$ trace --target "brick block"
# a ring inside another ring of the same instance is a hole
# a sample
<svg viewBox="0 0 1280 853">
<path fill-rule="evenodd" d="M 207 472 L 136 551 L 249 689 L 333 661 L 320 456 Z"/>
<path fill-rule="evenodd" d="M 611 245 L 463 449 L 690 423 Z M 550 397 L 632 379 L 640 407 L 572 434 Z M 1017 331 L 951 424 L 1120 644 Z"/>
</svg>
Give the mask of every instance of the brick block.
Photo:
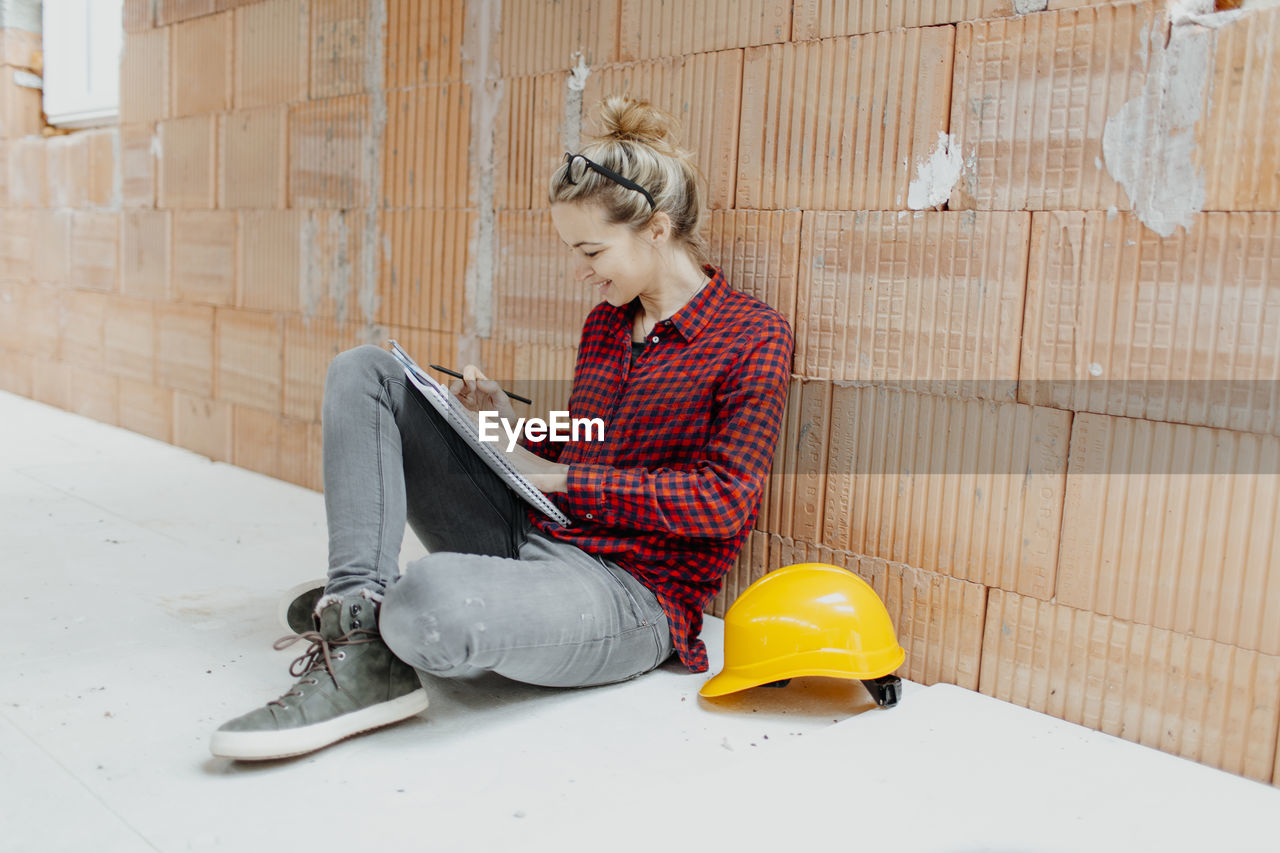
<svg viewBox="0 0 1280 853">
<path fill-rule="evenodd" d="M 215 0 L 156 0 L 156 24 L 161 27 L 201 16 L 210 15 L 215 11 Z"/>
<path fill-rule="evenodd" d="M 47 168 L 46 141 L 39 138 L 30 137 L 11 141 L 5 146 L 8 150 L 8 174 L 9 202 L 11 206 L 17 208 L 48 207 L 46 175 Z"/>
<path fill-rule="evenodd" d="M 73 286 L 106 291 L 117 290 L 120 214 L 113 211 L 98 212 L 78 210 L 73 213 L 71 239 L 71 282 Z"/>
<path fill-rule="evenodd" d="M 181 117 L 228 110 L 231 104 L 232 13 L 205 16 L 178 24 L 172 28 L 171 94 L 172 100 L 172 116 Z"/>
<path fill-rule="evenodd" d="M 1277 741 L 1276 720 L 1280 710 L 1280 657 L 1111 618 L 998 590 L 990 590 L 979 690 L 987 695 L 1262 782 L 1271 782 Z"/>
<path fill-rule="evenodd" d="M 0 208 L 10 208 L 9 191 L 9 150 L 8 143 L 4 140 L 0 138 Z"/>
<path fill-rule="evenodd" d="M 157 321 L 156 379 L 162 386 L 183 391 L 199 398 L 208 398 L 213 396 L 214 364 L 214 308 L 204 306 L 171 304 L 157 307 Z"/>
<path fill-rule="evenodd" d="M 32 397 L 39 402 L 68 410 L 71 398 L 70 372 L 73 367 L 66 363 L 37 358 L 33 364 L 32 375 Z"/>
<path fill-rule="evenodd" d="M 338 354 L 359 345 L 360 341 L 357 329 L 351 324 L 338 322 L 332 319 L 316 318 L 310 321 L 292 316 L 284 323 L 284 367 L 283 412 L 286 417 L 308 423 L 320 423 L 324 385 L 329 363 Z"/>
<path fill-rule="evenodd" d="M 505 100 L 497 118 L 497 127 L 494 137 L 494 199 L 498 209 L 540 210 L 548 206 L 548 189 L 550 178 L 562 160 L 566 146 L 578 151 L 587 140 L 563 139 L 560 130 L 566 115 L 566 89 L 563 72 L 505 80 Z M 392 132 L 388 138 L 397 151 L 402 144 L 401 139 L 407 136 L 411 143 L 421 147 L 421 143 L 411 141 L 419 133 L 416 127 L 400 129 L 409 122 L 393 120 Z M 388 183 L 393 194 L 397 183 L 405 181 L 404 168 L 387 172 Z M 424 118 L 428 124 L 432 119 L 430 114 Z M 435 112 L 442 108 L 435 104 Z"/>
<path fill-rule="evenodd" d="M 850 213 L 805 212 L 796 314 L 796 372 L 811 377 L 895 385 L 926 393 L 1000 400 L 1015 399 L 1030 223 L 1030 214 L 919 211 L 911 213 L 870 212 Z"/>
<path fill-rule="evenodd" d="M 0 389 L 23 397 L 34 398 L 33 379 L 36 358 L 30 354 L 10 349 L 0 348 Z"/>
<path fill-rule="evenodd" d="M 272 477 L 279 477 L 280 461 L 281 417 L 245 406 L 233 406 L 233 429 L 232 464 Z"/>
<path fill-rule="evenodd" d="M 24 310 L 28 285 L 11 280 L 0 279 L 0 351 L 10 354 L 23 348 L 25 341 L 24 327 L 27 322 L 24 316 Z"/>
<path fill-rule="evenodd" d="M 1273 213 L 1211 213 L 1194 216 L 1190 227 L 1164 239 L 1129 214 L 1047 212 L 1035 214 L 1019 390 L 1021 400 L 1065 408 L 1274 434 L 1280 433 L 1280 399 L 1274 379 L 1280 369 L 1280 357 L 1272 343 L 1280 333 L 1280 219 Z"/>
<path fill-rule="evenodd" d="M 892 560 L 954 577 L 1048 599 L 1054 594 L 1062 511 L 1066 481 L 1070 413 L 1018 404 L 956 399 L 880 388 L 834 384 L 827 422 L 816 422 L 825 442 L 816 460 L 801 460 L 800 475 L 816 470 L 821 490 L 821 537 L 808 537 L 842 550 Z"/>
<path fill-rule="evenodd" d="M 291 207 L 312 208 L 362 208 L 370 205 L 375 191 L 372 182 L 381 152 L 374 138 L 369 96 L 359 95 L 315 101 L 290 108 L 289 116 L 289 198 Z"/>
<path fill-rule="evenodd" d="M 61 358 L 69 364 L 100 367 L 104 360 L 104 329 L 106 313 L 110 300 L 106 294 L 73 290 L 66 293 L 58 324 L 61 328 L 63 342 Z M 31 291 L 25 306 L 32 322 L 38 320 L 39 316 L 31 312 L 32 298 L 39 291 Z M 30 351 L 39 351 L 36 347 L 27 346 Z M 28 344 L 36 342 L 29 338 Z"/>
<path fill-rule="evenodd" d="M 221 192 L 222 206 L 230 208 L 256 207 L 261 208 L 282 208 L 287 202 L 286 184 L 287 166 L 286 145 L 287 111 L 281 107 L 236 112 L 220 119 L 222 168 L 221 173 L 222 188 Z"/>
<path fill-rule="evenodd" d="M 619 59 L 617 39 L 620 0 L 523 0 L 519 2 L 502 4 L 499 56 L 504 75 L 519 76 L 573 68 L 580 58 L 589 67 L 594 68 L 614 63 Z"/>
<path fill-rule="evenodd" d="M 68 411 L 108 424 L 115 425 L 118 421 L 118 377 L 107 374 L 98 367 L 88 367 L 76 365 L 68 365 L 66 371 L 67 394 L 64 406 Z"/>
<path fill-rule="evenodd" d="M 170 29 L 154 29 L 141 32 L 127 32 L 124 36 L 121 60 L 120 101 L 119 115 L 121 124 L 152 123 L 169 117 L 169 97 Z"/>
<path fill-rule="evenodd" d="M 145 382 L 139 382 L 121 377 L 118 381 L 119 395 L 119 426 L 165 442 L 171 442 L 173 437 L 173 391 Z"/>
<path fill-rule="evenodd" d="M 299 280 L 301 226 L 307 214 L 302 211 L 242 211 L 238 217 L 240 252 L 240 284 L 236 304 L 240 307 L 297 314 L 302 311 Z"/>
<path fill-rule="evenodd" d="M 386 264 L 378 280 L 378 307 L 375 317 L 381 323 L 448 332 L 462 329 L 464 293 L 458 284 L 464 280 L 467 266 L 467 249 L 474 214 L 466 211 L 406 210 L 381 213 L 379 232 L 385 235 L 389 247 Z"/>
<path fill-rule="evenodd" d="M 172 285 L 174 294 L 183 301 L 225 305 L 233 304 L 235 296 L 236 240 L 235 213 L 227 211 L 191 212 L 174 211 L 172 223 L 173 235 Z"/>
<path fill-rule="evenodd" d="M 442 0 L 427 4 L 414 0 L 387 0 L 386 87 L 393 89 L 462 80 L 462 51 L 457 48 L 464 42 L 467 6 L 464 0 Z"/>
<path fill-rule="evenodd" d="M 1280 520 L 1280 438 L 1216 429 L 1090 414 L 1076 415 L 1071 438 L 1057 600 L 1063 604 L 1270 654 L 1280 654 L 1280 561 L 1270 539 Z"/>
<path fill-rule="evenodd" d="M 802 220 L 800 211 L 734 211 L 713 211 L 709 216 L 706 230 L 711 263 L 719 265 L 731 286 L 757 298 L 778 310 L 796 328 L 796 308 Z"/>
<path fill-rule="evenodd" d="M 156 313 L 155 304 L 148 300 L 114 298 L 108 304 L 104 324 L 104 366 L 111 374 L 143 382 L 153 382 L 155 377 L 156 329 Z"/>
<path fill-rule="evenodd" d="M 161 208 L 216 208 L 217 172 L 217 119 L 213 116 L 198 116 L 161 122 L 158 127 L 160 154 L 158 169 L 158 203 Z"/>
<path fill-rule="evenodd" d="M 235 10 L 234 102 L 237 109 L 303 101 L 308 97 L 309 28 L 308 5 L 302 0 L 269 0 Z"/>
<path fill-rule="evenodd" d="M 919 165 L 930 161 L 947 129 L 954 30 L 945 26 L 747 49 L 743 74 L 742 119 L 738 154 L 736 208 L 870 209 L 907 209 L 912 180 L 917 178 Z"/>
<path fill-rule="evenodd" d="M 577 345 L 584 318 L 599 300 L 590 288 L 575 282 L 572 272 L 572 257 L 560 241 L 547 210 L 501 212 L 497 213 L 495 271 L 493 285 L 493 309 L 494 325 L 504 341 L 550 347 L 573 347 Z M 452 290 L 446 277 L 442 283 L 445 290 Z M 465 250 L 465 245 L 458 245 L 454 252 Z M 422 294 L 429 299 L 435 295 Z"/>
<path fill-rule="evenodd" d="M 1280 211 L 1280 143 L 1271 120 L 1280 109 L 1280 8 L 1250 9 L 1238 20 L 1215 31 L 1211 82 L 1205 86 L 1206 100 L 1203 122 L 1198 126 L 1198 143 L 1192 153 L 1196 166 L 1205 171 L 1205 210 Z"/>
<path fill-rule="evenodd" d="M 285 419 L 281 421 L 280 456 L 280 478 L 306 488 L 319 491 L 323 489 L 322 430 L 320 424 L 311 424 Z"/>
<path fill-rule="evenodd" d="M 802 0 L 795 4 L 792 40 L 799 41 L 884 31 L 901 28 L 924 27 L 975 19 L 1006 17 L 1017 14 L 1013 0 Z"/>
<path fill-rule="evenodd" d="M 1130 208 L 1129 200 L 1104 163 L 1103 136 L 1109 119 L 1142 90 L 1146 72 L 1139 58 L 1147 52 L 1144 39 L 1159 28 L 1151 3 L 1095 7 L 960 25 L 956 32 L 955 66 L 950 128 L 966 164 L 950 201 L 951 208 L 1013 210 Z"/>
<path fill-rule="evenodd" d="M 40 33 L 11 27 L 0 31 L 0 63 L 18 68 L 38 71 L 43 67 L 42 38 Z"/>
<path fill-rule="evenodd" d="M 123 210 L 122 215 L 121 260 L 121 278 L 122 292 L 127 295 L 152 299 L 165 299 L 169 292 L 171 229 L 172 212 L 160 210 Z"/>
<path fill-rule="evenodd" d="M 373 9 L 370 0 L 313 0 L 310 10 L 311 20 L 310 69 L 310 97 L 314 99 L 382 90 L 384 85 L 385 62 L 376 62 L 381 45 L 376 42 L 384 37 L 373 18 Z"/>
<path fill-rule="evenodd" d="M 448 86 L 435 86 L 388 92 L 382 195 L 384 207 L 464 208 L 469 206 L 470 95 L 468 87 L 457 84 Z M 508 86 L 518 86 L 521 81 L 508 81 Z M 515 92 L 508 97 L 520 97 Z"/>
<path fill-rule="evenodd" d="M 275 414 L 280 413 L 282 396 L 283 333 L 280 320 L 274 314 L 231 309 L 219 309 L 216 318 L 217 355 L 216 392 L 219 400 L 257 408 Z"/>
<path fill-rule="evenodd" d="M 46 141 L 46 177 L 48 182 L 47 197 L 49 206 L 57 208 L 82 207 L 87 204 L 88 150 L 83 134 L 77 133 L 53 138 Z"/>
<path fill-rule="evenodd" d="M 40 133 L 44 125 L 41 94 L 40 90 L 18 85 L 13 79 L 13 69 L 6 66 L 0 66 L 0 138 L 16 138 Z"/>
<path fill-rule="evenodd" d="M 52 211 L 41 210 L 28 212 L 31 238 L 31 259 L 30 275 L 33 280 L 59 284 L 69 283 L 71 276 L 71 229 L 73 212 L 69 210 Z"/>
<path fill-rule="evenodd" d="M 21 313 L 14 318 L 19 327 L 18 333 L 5 339 L 16 344 L 17 348 L 28 352 L 43 360 L 67 358 L 67 345 L 74 346 L 77 342 L 69 340 L 64 341 L 64 331 L 68 324 L 70 311 L 69 304 L 72 293 L 58 286 L 37 284 L 21 286 Z M 91 315 L 88 307 L 77 305 L 76 310 L 88 321 L 91 330 L 94 316 L 101 323 L 102 310 Z M 88 342 L 92 345 L 96 341 L 100 346 L 101 336 Z M 85 294 L 90 297 L 100 297 L 100 294 Z"/>
<path fill-rule="evenodd" d="M 180 392 L 174 392 L 174 444 L 208 457 L 214 461 L 230 462 L 232 446 L 232 409 L 230 404 L 193 396 Z"/>
<path fill-rule="evenodd" d="M 792 3 L 788 0 L 746 0 L 727 7 L 697 2 L 669 3 L 650 0 L 621 0 L 620 41 L 619 52 L 621 61 L 649 59 L 661 56 L 686 55 L 743 47 L 785 42 L 792 38 Z"/>
<path fill-rule="evenodd" d="M 303 318 L 336 317 L 341 321 L 359 312 L 371 321 L 369 299 L 375 292 L 364 282 L 377 280 L 382 247 L 389 245 L 377 236 L 386 233 L 378 229 L 378 215 L 372 212 L 312 210 L 303 212 L 299 240 L 298 292 Z"/>
<path fill-rule="evenodd" d="M 86 200 L 89 205 L 100 207 L 118 207 L 121 203 L 121 134 L 118 126 L 108 129 L 83 132 L 86 149 L 87 171 Z"/>
<path fill-rule="evenodd" d="M 126 32 L 133 33 L 147 30 L 155 26 L 155 12 L 153 0 L 123 0 L 123 25 Z"/>
<path fill-rule="evenodd" d="M 27 281 L 32 277 L 32 228 L 30 212 L 14 209 L 0 211 L 0 278 Z"/>
<path fill-rule="evenodd" d="M 120 139 L 121 201 L 125 207 L 153 207 L 156 203 L 156 149 L 159 145 L 158 130 L 152 125 L 146 124 L 121 125 L 119 129 Z"/>
<path fill-rule="evenodd" d="M 705 203 L 714 210 L 735 207 L 736 183 L 742 173 L 739 127 L 749 119 L 743 109 L 750 99 L 744 83 L 744 51 L 733 50 L 633 64 L 600 71 L 589 75 L 583 95 L 586 135 L 601 132 L 597 107 L 606 95 L 622 92 L 643 93 L 644 97 L 673 114 L 681 124 L 680 138 L 683 147 L 693 152 L 695 162 L 707 181 Z M 535 176 L 536 197 L 544 196 L 551 172 Z M 736 207 L 775 207 L 739 202 Z M 811 100 L 809 93 L 800 93 L 800 98 Z M 557 129 L 551 129 L 553 139 Z"/>
</svg>

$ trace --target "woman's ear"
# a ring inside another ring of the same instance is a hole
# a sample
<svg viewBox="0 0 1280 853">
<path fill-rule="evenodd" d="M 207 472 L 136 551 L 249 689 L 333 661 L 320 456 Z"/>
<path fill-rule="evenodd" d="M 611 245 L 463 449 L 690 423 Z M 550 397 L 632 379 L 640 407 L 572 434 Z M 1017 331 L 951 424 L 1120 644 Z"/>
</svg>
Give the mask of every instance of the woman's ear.
<svg viewBox="0 0 1280 853">
<path fill-rule="evenodd" d="M 656 248 L 666 243 L 671 237 L 673 224 L 669 215 L 663 211 L 657 211 L 644 226 L 644 233 L 648 241 Z"/>
</svg>

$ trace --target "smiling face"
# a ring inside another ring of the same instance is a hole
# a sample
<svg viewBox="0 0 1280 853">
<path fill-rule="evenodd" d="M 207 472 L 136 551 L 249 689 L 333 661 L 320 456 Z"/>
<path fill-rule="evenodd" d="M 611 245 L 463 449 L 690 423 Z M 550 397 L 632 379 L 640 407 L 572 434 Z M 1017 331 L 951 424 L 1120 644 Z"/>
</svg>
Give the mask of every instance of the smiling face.
<svg viewBox="0 0 1280 853">
<path fill-rule="evenodd" d="M 593 289 L 597 296 L 615 306 L 626 305 L 656 280 L 661 250 L 668 240 L 659 222 L 656 235 L 655 229 L 648 227 L 639 234 L 627 225 L 608 223 L 602 207 L 590 203 L 556 203 L 550 208 L 553 222 L 562 240 L 574 254 L 573 273 L 576 281 Z"/>
</svg>

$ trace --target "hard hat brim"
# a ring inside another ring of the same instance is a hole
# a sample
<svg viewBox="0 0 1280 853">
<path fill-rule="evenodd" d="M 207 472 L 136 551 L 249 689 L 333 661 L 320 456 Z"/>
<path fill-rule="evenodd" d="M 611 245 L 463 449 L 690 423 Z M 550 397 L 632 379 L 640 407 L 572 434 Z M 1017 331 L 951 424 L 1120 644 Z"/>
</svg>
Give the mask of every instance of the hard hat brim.
<svg viewBox="0 0 1280 853">
<path fill-rule="evenodd" d="M 782 668 L 771 673 L 764 673 L 748 676 L 729 671 L 723 671 L 707 681 L 699 691 L 700 695 L 707 698 L 713 698 L 748 689 L 788 678 L 812 676 L 840 678 L 847 680 L 867 680 L 890 674 L 901 666 L 905 659 L 905 650 L 898 647 L 887 668 L 879 667 L 873 672 L 852 672 L 846 669 L 837 670 L 833 669 L 806 667 L 791 669 Z"/>
</svg>

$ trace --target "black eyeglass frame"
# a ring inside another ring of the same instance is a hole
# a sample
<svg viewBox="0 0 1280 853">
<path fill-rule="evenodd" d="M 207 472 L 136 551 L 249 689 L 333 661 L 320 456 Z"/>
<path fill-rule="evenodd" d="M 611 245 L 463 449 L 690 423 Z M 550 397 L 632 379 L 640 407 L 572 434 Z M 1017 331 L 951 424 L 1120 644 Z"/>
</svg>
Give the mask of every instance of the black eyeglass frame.
<svg viewBox="0 0 1280 853">
<path fill-rule="evenodd" d="M 656 204 L 653 197 L 647 190 L 637 183 L 604 166 L 597 163 L 582 154 L 572 154 L 566 151 L 564 159 L 566 165 L 565 180 L 572 185 L 578 184 L 572 177 L 573 165 L 574 160 L 581 159 L 590 169 L 624 187 L 642 194 L 646 199 L 652 210 L 656 210 Z"/>
</svg>

